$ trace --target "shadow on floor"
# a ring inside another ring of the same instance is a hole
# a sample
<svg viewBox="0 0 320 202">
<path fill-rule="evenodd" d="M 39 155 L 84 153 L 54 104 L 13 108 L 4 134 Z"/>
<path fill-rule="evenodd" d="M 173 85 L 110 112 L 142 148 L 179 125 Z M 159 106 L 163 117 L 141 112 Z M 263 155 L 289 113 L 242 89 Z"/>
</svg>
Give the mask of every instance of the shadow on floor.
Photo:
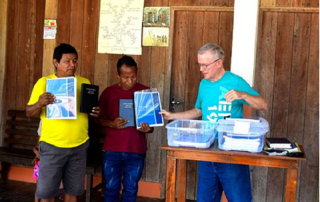
<svg viewBox="0 0 320 202">
<path fill-rule="evenodd" d="M 33 202 L 34 200 L 34 195 L 36 188 L 36 184 L 16 181 L 7 180 L 9 181 L 1 182 L 0 180 L 0 202 Z M 138 197 L 137 202 L 164 202 L 164 200 L 162 199 L 156 199 L 150 198 Z M 103 201 L 103 197 L 102 197 L 100 192 L 97 192 L 93 197 L 93 202 L 101 202 Z M 80 202 L 85 202 L 85 195 L 83 195 L 80 200 Z M 58 200 L 56 201 L 60 201 L 62 200 Z"/>
</svg>

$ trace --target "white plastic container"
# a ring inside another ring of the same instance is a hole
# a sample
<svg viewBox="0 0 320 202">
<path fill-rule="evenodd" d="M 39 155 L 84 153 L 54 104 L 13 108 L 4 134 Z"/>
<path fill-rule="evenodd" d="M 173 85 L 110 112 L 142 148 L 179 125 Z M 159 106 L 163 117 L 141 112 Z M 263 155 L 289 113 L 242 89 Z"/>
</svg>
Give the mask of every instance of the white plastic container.
<svg viewBox="0 0 320 202">
<path fill-rule="evenodd" d="M 269 125 L 267 121 L 260 117 L 256 119 L 231 119 L 233 118 L 219 120 L 217 129 L 218 133 L 219 145 L 219 149 L 226 150 L 246 151 L 255 153 L 257 152 L 261 152 L 264 146 L 265 142 L 265 137 L 264 139 L 265 134 L 269 131 Z"/>
<path fill-rule="evenodd" d="M 168 138 L 168 146 L 184 147 L 207 148 L 211 146 L 214 141 L 216 133 L 216 129 L 217 123 L 207 121 L 195 120 L 176 120 L 166 125 Z"/>
</svg>

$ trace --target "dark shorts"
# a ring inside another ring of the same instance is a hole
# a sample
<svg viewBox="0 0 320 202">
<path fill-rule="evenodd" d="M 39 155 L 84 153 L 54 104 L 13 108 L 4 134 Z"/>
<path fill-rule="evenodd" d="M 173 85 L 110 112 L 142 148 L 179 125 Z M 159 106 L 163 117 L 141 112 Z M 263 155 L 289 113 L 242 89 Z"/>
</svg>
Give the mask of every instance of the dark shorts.
<svg viewBox="0 0 320 202">
<path fill-rule="evenodd" d="M 40 142 L 40 148 L 39 146 L 40 154 L 39 179 L 38 181 L 36 194 L 38 198 L 42 199 L 46 199 L 51 198 L 57 195 L 58 193 L 61 180 L 62 180 L 64 188 L 65 193 L 72 195 L 78 196 L 84 194 L 84 186 L 85 180 L 86 166 L 87 150 L 89 146 L 89 140 L 87 142 L 77 147 L 71 148 L 59 148 L 52 145 L 44 142 Z"/>
</svg>

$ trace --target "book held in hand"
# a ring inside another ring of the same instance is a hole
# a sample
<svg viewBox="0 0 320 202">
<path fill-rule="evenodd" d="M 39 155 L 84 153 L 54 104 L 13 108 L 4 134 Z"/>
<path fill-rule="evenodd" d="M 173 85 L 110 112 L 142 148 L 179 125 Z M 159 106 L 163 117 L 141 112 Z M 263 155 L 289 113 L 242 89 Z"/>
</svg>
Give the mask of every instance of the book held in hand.
<svg viewBox="0 0 320 202">
<path fill-rule="evenodd" d="M 134 115 L 134 109 L 133 100 L 131 99 L 120 99 L 119 102 L 119 116 L 123 118 L 129 122 L 123 126 L 135 126 Z"/>
<path fill-rule="evenodd" d="M 269 147 L 272 148 L 292 148 L 293 145 L 291 141 L 290 141 L 286 138 L 266 138 L 266 141 Z"/>
<path fill-rule="evenodd" d="M 142 122 L 146 122 L 150 127 L 159 126 L 163 126 L 164 124 L 163 117 L 160 113 L 162 109 L 161 104 L 159 92 L 151 91 L 138 91 L 134 93 L 135 115 L 137 128 L 139 129 Z"/>
<path fill-rule="evenodd" d="M 49 119 L 76 119 L 77 117 L 77 106 L 76 91 L 77 81 L 75 77 L 61 77 L 63 78 L 47 79 L 46 84 L 46 92 L 48 92 L 54 95 L 55 97 L 55 102 L 46 106 L 46 111 L 48 120 Z"/>
<path fill-rule="evenodd" d="M 98 99 L 99 93 L 99 86 L 91 84 L 84 84 L 84 82 L 81 86 L 81 90 L 80 105 L 80 112 L 85 113 L 91 113 L 93 108 L 99 105 Z"/>
</svg>

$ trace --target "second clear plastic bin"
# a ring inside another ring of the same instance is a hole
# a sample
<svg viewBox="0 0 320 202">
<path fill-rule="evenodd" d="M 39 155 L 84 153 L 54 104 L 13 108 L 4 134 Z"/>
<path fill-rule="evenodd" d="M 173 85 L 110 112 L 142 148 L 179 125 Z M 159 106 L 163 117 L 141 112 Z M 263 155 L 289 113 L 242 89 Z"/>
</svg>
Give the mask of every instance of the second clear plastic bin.
<svg viewBox="0 0 320 202">
<path fill-rule="evenodd" d="M 265 140 L 264 136 L 269 130 L 269 126 L 268 122 L 264 119 L 259 117 L 255 119 L 232 119 L 232 118 L 224 120 L 225 119 L 219 120 L 217 129 L 218 133 L 219 145 L 219 149 L 226 150 L 246 151 L 254 153 L 262 151 L 264 144 Z"/>
<path fill-rule="evenodd" d="M 216 133 L 216 128 L 217 124 L 213 122 L 197 120 L 176 120 L 166 125 L 168 137 L 168 146 L 184 147 L 207 148 L 211 146 L 214 141 Z"/>
</svg>

